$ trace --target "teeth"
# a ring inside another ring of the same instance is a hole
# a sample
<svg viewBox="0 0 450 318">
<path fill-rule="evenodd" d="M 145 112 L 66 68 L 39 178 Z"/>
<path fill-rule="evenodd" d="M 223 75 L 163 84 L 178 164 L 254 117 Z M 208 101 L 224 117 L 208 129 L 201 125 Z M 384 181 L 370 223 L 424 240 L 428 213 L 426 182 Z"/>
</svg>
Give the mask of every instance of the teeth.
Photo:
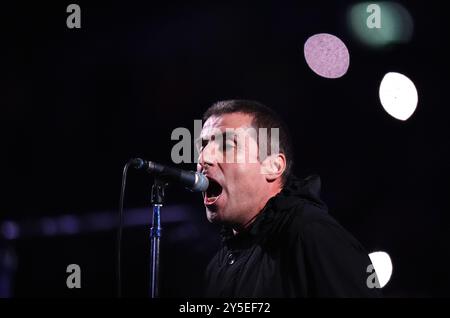
<svg viewBox="0 0 450 318">
<path fill-rule="evenodd" d="M 215 180 L 211 178 L 208 177 L 209 182 L 209 186 L 207 190 L 203 192 L 204 200 L 204 204 L 207 205 L 212 205 L 219 199 L 221 195 L 223 190 L 221 185 Z"/>
<path fill-rule="evenodd" d="M 213 196 L 208 196 L 205 192 L 204 200 L 204 204 L 207 205 L 212 205 L 219 199 L 221 195 Z"/>
</svg>

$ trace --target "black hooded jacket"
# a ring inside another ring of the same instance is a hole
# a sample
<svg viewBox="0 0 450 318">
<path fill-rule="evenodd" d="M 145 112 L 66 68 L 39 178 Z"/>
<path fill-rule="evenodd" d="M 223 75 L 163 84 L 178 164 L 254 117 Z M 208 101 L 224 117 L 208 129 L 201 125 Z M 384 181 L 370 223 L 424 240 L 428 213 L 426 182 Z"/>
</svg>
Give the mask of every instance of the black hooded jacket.
<svg viewBox="0 0 450 318">
<path fill-rule="evenodd" d="M 369 266 L 371 262 L 367 253 L 358 241 L 342 227 L 328 214 L 326 205 L 319 198 L 321 184 L 319 176 L 311 176 L 303 180 L 292 176 L 281 192 L 269 201 L 250 227 L 244 232 L 235 235 L 229 230 L 223 229 L 223 246 L 208 265 L 206 273 L 206 297 L 373 297 L 380 296 L 380 291 L 371 284 Z"/>
</svg>

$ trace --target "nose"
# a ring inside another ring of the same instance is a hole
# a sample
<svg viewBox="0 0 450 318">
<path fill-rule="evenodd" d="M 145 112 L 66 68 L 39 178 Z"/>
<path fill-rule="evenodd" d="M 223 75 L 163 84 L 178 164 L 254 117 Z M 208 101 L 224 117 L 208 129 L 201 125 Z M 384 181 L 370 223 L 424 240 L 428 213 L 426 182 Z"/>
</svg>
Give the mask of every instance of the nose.
<svg viewBox="0 0 450 318">
<path fill-rule="evenodd" d="M 213 145 L 212 143 L 208 143 L 199 153 L 198 163 L 197 168 L 198 172 L 204 169 L 208 166 L 213 166 L 215 162 L 214 157 Z"/>
</svg>

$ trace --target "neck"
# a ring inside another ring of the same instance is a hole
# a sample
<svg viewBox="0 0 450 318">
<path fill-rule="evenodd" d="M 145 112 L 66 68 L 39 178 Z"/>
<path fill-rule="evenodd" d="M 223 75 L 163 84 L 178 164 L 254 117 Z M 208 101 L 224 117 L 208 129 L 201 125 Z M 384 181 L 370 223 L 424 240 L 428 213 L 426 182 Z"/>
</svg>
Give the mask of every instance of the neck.
<svg viewBox="0 0 450 318">
<path fill-rule="evenodd" d="M 260 203 L 257 207 L 253 212 L 248 214 L 246 220 L 240 224 L 237 225 L 232 227 L 233 231 L 233 234 L 236 235 L 248 229 L 262 211 L 267 204 L 267 203 L 270 199 L 278 194 L 282 190 L 281 187 L 269 192 L 268 194 L 258 201 Z"/>
</svg>

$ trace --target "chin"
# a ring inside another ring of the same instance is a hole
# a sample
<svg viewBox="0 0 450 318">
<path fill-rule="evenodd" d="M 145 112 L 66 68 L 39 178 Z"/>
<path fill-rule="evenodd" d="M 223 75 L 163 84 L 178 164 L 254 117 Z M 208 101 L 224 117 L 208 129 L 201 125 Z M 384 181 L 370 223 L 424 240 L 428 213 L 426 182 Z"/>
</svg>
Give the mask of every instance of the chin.
<svg viewBox="0 0 450 318">
<path fill-rule="evenodd" d="M 207 208 L 206 213 L 206 215 L 209 222 L 215 224 L 215 223 L 219 223 L 218 216 L 217 212 L 215 212 L 209 211 Z"/>
<path fill-rule="evenodd" d="M 226 223 L 226 220 L 224 218 L 224 216 L 223 211 L 213 210 L 206 209 L 206 215 L 209 222 L 215 224 L 222 224 Z"/>
</svg>

